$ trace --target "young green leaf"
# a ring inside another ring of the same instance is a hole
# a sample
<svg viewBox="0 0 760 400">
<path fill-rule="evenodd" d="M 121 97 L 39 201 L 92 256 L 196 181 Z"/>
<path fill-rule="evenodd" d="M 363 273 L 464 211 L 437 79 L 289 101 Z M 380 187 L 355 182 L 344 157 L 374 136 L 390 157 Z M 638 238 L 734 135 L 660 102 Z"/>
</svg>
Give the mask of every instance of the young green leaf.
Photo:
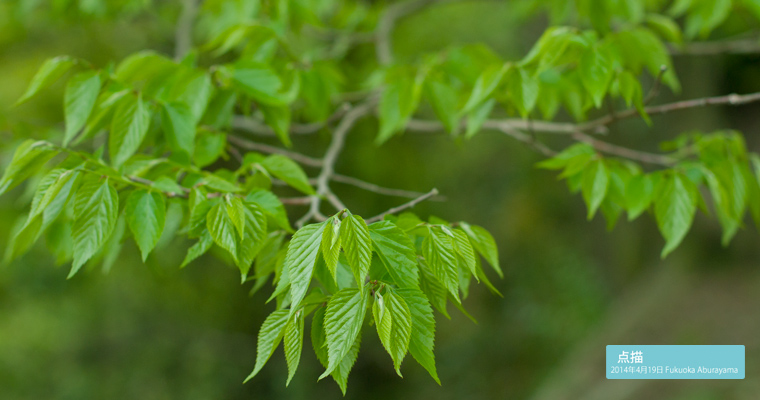
<svg viewBox="0 0 760 400">
<path fill-rule="evenodd" d="M 206 226 L 214 242 L 228 252 L 236 263 L 238 262 L 237 255 L 237 249 L 239 244 L 235 226 L 227 211 L 227 203 L 221 202 L 211 208 L 206 217 Z"/>
<path fill-rule="evenodd" d="M 452 230 L 454 237 L 452 243 L 459 263 L 464 265 L 466 271 L 467 270 L 479 280 L 476 268 L 476 260 L 475 253 L 469 238 L 463 230 L 459 229 L 454 229 Z"/>
<path fill-rule="evenodd" d="M 143 261 L 146 261 L 148 255 L 158 242 L 164 228 L 166 217 L 166 207 L 164 197 L 159 193 L 142 190 L 135 190 L 129 196 L 126 201 L 125 212 L 129 227 L 141 252 Z"/>
<path fill-rule="evenodd" d="M 268 190 L 260 189 L 253 189 L 246 197 L 246 201 L 255 203 L 261 207 L 272 219 L 279 227 L 289 232 L 294 232 L 290 225 L 284 206 L 277 196 Z"/>
<path fill-rule="evenodd" d="M 211 236 L 207 230 L 204 230 L 199 239 L 194 245 L 189 248 L 187 253 L 180 267 L 183 268 L 196 259 L 204 254 L 210 249 L 214 242 Z"/>
<path fill-rule="evenodd" d="M 427 98 L 430 102 L 437 117 L 443 124 L 447 131 L 452 134 L 456 134 L 459 126 L 458 100 L 456 91 L 450 86 L 441 81 L 429 80 L 426 85 L 426 89 Z"/>
<path fill-rule="evenodd" d="M 320 380 L 329 375 L 341 365 L 343 360 L 351 350 L 360 333 L 366 311 L 369 291 L 361 291 L 355 288 L 346 288 L 333 295 L 328 303 L 325 315 L 325 323 L 326 343 L 328 351 L 328 365 L 326 370 L 319 378 Z"/>
<path fill-rule="evenodd" d="M 583 172 L 582 195 L 588 206 L 588 220 L 592 219 L 604 199 L 606 195 L 609 184 L 609 172 L 603 159 L 598 159 L 590 162 Z"/>
<path fill-rule="evenodd" d="M 632 177 L 626 186 L 626 190 L 625 194 L 628 211 L 628 220 L 631 221 L 635 219 L 645 211 L 648 209 L 653 200 L 654 188 L 654 180 L 650 174 L 639 174 Z"/>
<path fill-rule="evenodd" d="M 245 225 L 242 240 L 238 247 L 238 266 L 241 272 L 241 279 L 244 281 L 256 256 L 264 245 L 267 235 L 267 220 L 263 209 L 254 203 L 245 201 L 244 204 L 243 214 L 245 219 Z"/>
<path fill-rule="evenodd" d="M 304 297 L 311 281 L 321 242 L 322 234 L 325 228 L 325 222 L 307 225 L 297 231 L 289 243 L 285 263 L 283 268 L 287 269 L 291 287 L 291 312 L 296 311 L 301 301 Z"/>
<path fill-rule="evenodd" d="M 326 226 L 322 236 L 321 245 L 321 252 L 326 266 L 335 282 L 337 282 L 337 275 L 336 270 L 340 254 L 341 244 L 340 232 L 341 222 L 340 218 L 330 217 L 326 223 Z"/>
<path fill-rule="evenodd" d="M 261 164 L 268 172 L 292 187 L 306 194 L 311 195 L 315 194 L 314 190 L 308 182 L 308 177 L 300 166 L 288 157 L 277 154 L 273 154 L 264 159 Z"/>
<path fill-rule="evenodd" d="M 16 148 L 12 160 L 5 170 L 0 181 L 0 195 L 12 189 L 28 178 L 51 159 L 55 154 L 50 143 L 43 141 L 30 140 L 25 141 Z"/>
<path fill-rule="evenodd" d="M 163 103 L 161 109 L 161 116 L 162 128 L 167 140 L 170 145 L 173 152 L 184 154 L 184 156 L 188 158 L 194 154 L 195 138 L 196 130 L 192 110 L 185 103 L 175 102 Z"/>
<path fill-rule="evenodd" d="M 325 307 L 320 307 L 315 313 L 312 319 L 311 334 L 311 339 L 314 350 L 319 361 L 326 369 L 328 366 L 328 353 L 326 343 L 325 326 L 324 328 Z M 347 387 L 347 378 L 358 356 L 361 340 L 361 330 L 347 353 L 333 371 L 331 375 L 340 388 L 345 397 Z"/>
<path fill-rule="evenodd" d="M 301 356 L 303 344 L 304 322 L 304 312 L 302 311 L 288 318 L 284 333 L 284 348 L 288 370 L 288 377 L 285 385 L 288 386 L 294 375 L 298 367 Z"/>
<path fill-rule="evenodd" d="M 500 83 L 505 74 L 510 68 L 510 64 L 506 64 L 502 65 L 491 65 L 486 68 L 478 78 L 475 84 L 472 92 L 462 111 L 465 113 L 472 111 L 494 92 Z"/>
<path fill-rule="evenodd" d="M 448 291 L 455 299 L 459 299 L 458 288 L 458 282 L 459 276 L 453 245 L 453 238 L 448 234 L 439 226 L 431 226 L 429 229 L 429 234 L 424 240 L 422 244 L 422 253 L 436 278 L 442 282 Z"/>
<path fill-rule="evenodd" d="M 605 47 L 597 46 L 586 48 L 581 57 L 579 64 L 579 74 L 583 85 L 593 99 L 596 107 L 600 107 L 605 96 L 614 72 L 613 67 L 612 59 Z"/>
<path fill-rule="evenodd" d="M 440 385 L 435 364 L 435 357 L 433 352 L 435 333 L 435 321 L 430 303 L 425 295 L 419 289 L 398 289 L 397 292 L 406 302 L 410 311 L 412 322 L 412 327 L 409 345 L 409 351 L 415 360 L 428 371 L 432 378 Z"/>
<path fill-rule="evenodd" d="M 369 231 L 374 250 L 385 266 L 389 274 L 397 286 L 403 288 L 419 288 L 419 281 L 417 267 L 416 251 L 413 243 L 406 233 L 390 221 L 379 221 L 369 225 Z"/>
<path fill-rule="evenodd" d="M 347 259 L 359 287 L 363 287 L 365 278 L 368 274 L 372 255 L 372 242 L 370 236 L 369 230 L 364 220 L 360 216 L 350 215 L 341 222 L 340 232 L 341 244 L 343 248 Z"/>
<path fill-rule="evenodd" d="M 149 105 L 144 102 L 141 95 L 130 96 L 117 107 L 113 117 L 109 141 L 109 152 L 112 163 L 115 167 L 119 167 L 137 151 L 145 136 L 148 130 L 150 122 L 150 112 Z"/>
<path fill-rule="evenodd" d="M 283 105 L 284 103 L 279 95 L 279 91 L 282 86 L 282 83 L 278 75 L 270 68 L 263 64 L 252 62 L 247 62 L 234 68 L 232 75 L 233 80 L 242 91 L 256 101 L 269 105 Z"/>
<path fill-rule="evenodd" d="M 667 242 L 661 253 L 663 258 L 675 249 L 683 239 L 691 226 L 696 211 L 698 194 L 696 186 L 686 177 L 679 173 L 664 175 L 660 182 L 654 202 L 655 206 L 655 215 L 660 231 Z"/>
<path fill-rule="evenodd" d="M 464 222 L 460 222 L 460 225 L 470 239 L 474 247 L 483 258 L 488 262 L 501 278 L 503 278 L 503 273 L 500 267 L 498 255 L 498 250 L 494 238 L 488 231 L 481 227 L 476 225 L 471 225 Z"/>
<path fill-rule="evenodd" d="M 284 309 L 274 311 L 268 316 L 262 325 L 258 334 L 257 357 L 254 369 L 248 377 L 244 381 L 244 383 L 253 378 L 263 367 L 276 349 L 283 337 L 284 330 L 289 318 L 289 311 Z"/>
<path fill-rule="evenodd" d="M 115 225 L 119 211 L 118 202 L 118 194 L 107 178 L 102 180 L 93 176 L 85 180 L 76 194 L 74 206 L 75 217 L 72 234 L 74 242 L 74 260 L 68 277 L 71 278 L 81 267 L 87 261 L 96 253 L 109 237 Z"/>
<path fill-rule="evenodd" d="M 91 70 L 80 73 L 72 77 L 68 82 L 65 91 L 64 100 L 65 132 L 63 142 L 63 146 L 67 146 L 68 144 L 85 125 L 92 111 L 99 94 L 101 86 L 101 82 L 100 75 L 98 71 Z"/>
<path fill-rule="evenodd" d="M 241 198 L 234 196 L 227 195 L 224 199 L 226 212 L 230 220 L 236 229 L 239 240 L 242 240 L 244 236 L 246 222 L 245 207 Z"/>
<path fill-rule="evenodd" d="M 290 108 L 287 106 L 262 106 L 261 109 L 267 123 L 272 129 L 280 140 L 286 147 L 290 147 L 293 145 L 289 135 L 291 116 Z"/>
<path fill-rule="evenodd" d="M 35 95 L 41 90 L 49 86 L 72 68 L 75 64 L 76 60 L 68 56 L 58 56 L 45 61 L 33 78 L 24 94 L 17 101 L 14 105 L 20 105 Z"/>
<path fill-rule="evenodd" d="M 384 299 L 383 302 L 376 301 L 373 307 L 373 313 L 375 316 L 375 324 L 380 338 L 383 345 L 392 358 L 397 375 L 402 376 L 400 366 L 407 352 L 412 331 L 412 319 L 410 310 L 404 299 L 389 289 L 380 299 Z M 380 312 L 374 312 L 381 307 L 385 309 Z"/>
</svg>

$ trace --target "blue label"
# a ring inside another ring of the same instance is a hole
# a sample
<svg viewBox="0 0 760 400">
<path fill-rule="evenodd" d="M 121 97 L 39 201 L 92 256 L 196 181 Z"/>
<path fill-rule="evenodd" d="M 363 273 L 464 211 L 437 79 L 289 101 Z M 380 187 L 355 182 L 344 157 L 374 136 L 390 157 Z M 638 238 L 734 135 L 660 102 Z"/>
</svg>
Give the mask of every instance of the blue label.
<svg viewBox="0 0 760 400">
<path fill-rule="evenodd" d="M 606 349 L 606 379 L 745 379 L 745 345 L 608 345 Z"/>
</svg>

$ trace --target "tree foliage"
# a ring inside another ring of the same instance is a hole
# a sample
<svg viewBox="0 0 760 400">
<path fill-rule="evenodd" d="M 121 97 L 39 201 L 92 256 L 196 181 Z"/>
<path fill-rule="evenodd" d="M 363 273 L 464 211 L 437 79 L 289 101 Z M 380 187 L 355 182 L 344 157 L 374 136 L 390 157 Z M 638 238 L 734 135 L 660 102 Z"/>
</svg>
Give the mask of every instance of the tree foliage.
<svg viewBox="0 0 760 400">
<path fill-rule="evenodd" d="M 618 119 L 662 113 L 705 104 L 740 104 L 757 99 L 738 95 L 649 107 L 661 83 L 677 93 L 679 84 L 670 53 L 688 50 L 689 41 L 704 40 L 742 9 L 760 20 L 760 8 L 755 1 L 706 0 L 692 1 L 581 1 L 527 0 L 519 2 L 528 12 L 549 12 L 551 24 L 522 59 L 506 60 L 484 45 L 453 46 L 407 59 L 393 58 L 392 43 L 394 22 L 433 2 L 421 0 L 384 4 L 345 0 L 233 1 L 207 0 L 198 5 L 188 1 L 183 12 L 198 12 L 189 28 L 178 22 L 177 35 L 196 40 L 197 46 L 178 50 L 175 58 L 147 49 L 105 66 L 62 55 L 45 61 L 16 104 L 25 108 L 57 81 L 65 81 L 62 130 L 46 140 L 29 139 L 18 146 L 0 181 L 1 194 L 35 176 L 36 189 L 26 221 L 19 226 L 5 256 L 10 260 L 24 253 L 55 221 L 70 226 L 70 237 L 49 243 L 60 261 L 72 261 L 70 277 L 103 254 L 118 255 L 123 240 L 131 235 L 145 261 L 164 235 L 181 235 L 196 241 L 187 251 L 183 267 L 210 251 L 238 267 L 243 284 L 252 280 L 254 292 L 271 282 L 275 308 L 260 329 L 253 379 L 282 340 L 291 381 L 301 359 L 306 318 L 311 318 L 310 339 L 320 362 L 345 393 L 348 375 L 358 355 L 364 325 L 373 325 L 399 376 L 407 352 L 440 383 L 434 363 L 435 309 L 448 318 L 447 302 L 462 310 L 473 278 L 496 293 L 480 258 L 502 277 L 495 239 L 481 226 L 431 217 L 426 220 L 404 210 L 438 193 L 433 191 L 378 216 L 365 219 L 349 211 L 330 189 L 336 160 L 354 123 L 367 115 L 378 119 L 376 143 L 380 145 L 406 132 L 425 130 L 445 131 L 456 140 L 467 140 L 485 130 L 498 130 L 547 156 L 537 166 L 559 172 L 573 193 L 581 192 L 590 219 L 601 212 L 611 228 L 625 211 L 630 221 L 650 212 L 665 241 L 662 257 L 674 251 L 687 235 L 698 209 L 714 209 L 726 245 L 743 225 L 748 210 L 760 224 L 760 156 L 748 152 L 740 133 L 728 130 L 708 134 L 691 132 L 663 145 L 663 153 L 653 154 L 612 144 L 596 136 Z M 140 13 L 140 1 L 100 2 L 82 2 L 64 11 L 96 16 Z M 332 140 L 325 156 L 318 160 L 289 150 L 296 135 L 330 131 Z M 570 143 L 558 152 L 539 140 L 546 133 L 565 135 Z M 278 137 L 283 147 L 268 146 L 241 136 L 241 132 Z M 285 209 L 287 204 L 307 204 L 310 210 L 295 222 Z M 304 197 L 283 197 L 276 187 L 287 184 Z M 218 161 L 233 157 L 238 165 L 234 171 L 220 167 Z M 181 230 L 166 232 L 171 218 L 181 222 Z M 590 120 L 608 107 L 626 109 Z M 321 168 L 312 180 L 301 166 Z M 648 80 L 655 86 L 646 96 L 641 82 Z M 356 55 L 375 50 L 377 57 L 371 60 Z M 333 208 L 325 217 L 323 203 Z"/>
</svg>

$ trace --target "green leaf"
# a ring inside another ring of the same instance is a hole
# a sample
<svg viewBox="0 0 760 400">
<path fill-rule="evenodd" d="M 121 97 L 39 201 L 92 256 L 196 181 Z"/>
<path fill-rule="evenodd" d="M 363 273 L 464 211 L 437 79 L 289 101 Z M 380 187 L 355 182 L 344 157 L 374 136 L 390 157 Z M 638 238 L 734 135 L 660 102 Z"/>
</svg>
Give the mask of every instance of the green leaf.
<svg viewBox="0 0 760 400">
<path fill-rule="evenodd" d="M 197 167 L 202 168 L 214 163 L 224 152 L 226 145 L 226 134 L 214 132 L 197 136 L 193 157 L 193 161 Z"/>
<path fill-rule="evenodd" d="M 441 281 L 449 292 L 455 299 L 459 299 L 458 286 L 459 275 L 453 245 L 453 238 L 439 226 L 431 226 L 429 229 L 429 235 L 423 240 L 422 247 L 422 253 L 428 265 L 437 279 Z"/>
<path fill-rule="evenodd" d="M 425 295 L 419 289 L 398 289 L 397 292 L 406 302 L 410 311 L 412 322 L 412 327 L 409 345 L 409 351 L 416 361 L 427 370 L 433 379 L 440 385 L 435 364 L 435 357 L 433 352 L 435 333 L 435 321 L 430 303 Z"/>
<path fill-rule="evenodd" d="M 397 286 L 403 288 L 419 288 L 419 283 L 415 246 L 407 234 L 397 226 L 389 221 L 380 221 L 369 225 L 369 231 L 374 250 Z"/>
<path fill-rule="evenodd" d="M 141 252 L 143 261 L 146 261 L 148 255 L 158 242 L 164 228 L 166 217 L 166 207 L 164 197 L 159 193 L 142 190 L 134 190 L 127 199 L 125 209 L 126 216 L 129 227 Z"/>
<path fill-rule="evenodd" d="M 389 289 L 384 296 L 378 295 L 379 301 L 374 302 L 373 311 L 377 331 L 383 345 L 386 350 L 391 356 L 397 374 L 401 377 L 400 366 L 408 350 L 412 328 L 412 319 L 410 310 L 404 299 Z"/>
<path fill-rule="evenodd" d="M 283 84 L 278 75 L 269 67 L 263 64 L 252 62 L 248 62 L 234 68 L 232 75 L 233 82 L 246 94 L 256 101 L 260 102 L 267 105 L 283 105 L 284 103 L 278 94 Z"/>
<path fill-rule="evenodd" d="M 447 311 L 447 289 L 433 274 L 433 273 L 424 261 L 425 260 L 419 260 L 420 280 L 420 288 L 430 302 L 441 314 L 450 319 L 450 317 Z"/>
<path fill-rule="evenodd" d="M 115 167 L 119 167 L 137 151 L 146 135 L 150 122 L 150 112 L 149 105 L 144 102 L 141 95 L 130 96 L 117 107 L 113 117 L 109 140 L 109 152 L 112 163 Z"/>
<path fill-rule="evenodd" d="M 325 264 L 331 275 L 334 282 L 337 282 L 337 275 L 336 270 L 340 254 L 341 242 L 340 234 L 341 220 L 338 218 L 332 217 L 327 220 L 325 229 L 323 232 L 321 242 L 321 251 Z"/>
<path fill-rule="evenodd" d="M 180 267 L 183 268 L 196 259 L 204 254 L 210 249 L 214 242 L 211 236 L 207 230 L 204 230 L 199 239 L 194 245 L 189 248 L 187 253 Z"/>
<path fill-rule="evenodd" d="M 490 233 L 482 227 L 475 225 L 471 225 L 464 222 L 460 222 L 460 225 L 472 242 L 473 246 L 480 254 L 493 268 L 502 279 L 503 277 L 503 273 L 499 265 L 498 250 L 494 239 Z"/>
<path fill-rule="evenodd" d="M 261 108 L 266 122 L 272 129 L 283 144 L 287 147 L 291 147 L 292 143 L 289 134 L 291 116 L 291 112 L 289 106 L 262 106 Z"/>
<path fill-rule="evenodd" d="M 229 195 L 224 196 L 226 212 L 230 220 L 236 229 L 239 239 L 242 240 L 244 236 L 246 222 L 245 207 L 241 198 Z"/>
<path fill-rule="evenodd" d="M 588 207 L 588 220 L 592 219 L 604 199 L 606 195 L 609 184 L 609 172 L 603 159 L 598 159 L 590 162 L 586 167 L 583 172 L 582 195 Z"/>
<path fill-rule="evenodd" d="M 476 81 L 472 92 L 462 111 L 465 113 L 472 111 L 494 92 L 501 82 L 505 74 L 510 67 L 509 63 L 502 65 L 491 65 L 487 67 L 478 78 Z"/>
<path fill-rule="evenodd" d="M 304 312 L 297 312 L 294 316 L 290 317 L 285 327 L 284 336 L 284 347 L 288 371 L 288 377 L 285 385 L 288 386 L 294 375 L 298 367 L 300 361 L 303 345 L 304 323 Z"/>
<path fill-rule="evenodd" d="M 469 139 L 480 130 L 483 124 L 488 118 L 496 102 L 495 99 L 489 99 L 477 107 L 467 115 L 465 138 Z"/>
<path fill-rule="evenodd" d="M 475 253 L 469 238 L 463 230 L 459 229 L 453 229 L 454 240 L 452 241 L 455 252 L 461 265 L 463 264 L 465 270 L 469 270 L 472 275 L 479 279 L 476 267 L 476 260 Z"/>
<path fill-rule="evenodd" d="M 257 204 L 264 209 L 277 225 L 289 232 L 294 232 L 290 225 L 284 206 L 278 197 L 271 192 L 263 189 L 254 189 L 246 196 L 246 200 Z"/>
<path fill-rule="evenodd" d="M 315 191 L 308 182 L 308 177 L 298 164 L 286 156 L 277 154 L 272 154 L 265 159 L 260 163 L 268 172 L 297 190 L 309 195 L 314 195 Z"/>
<path fill-rule="evenodd" d="M 227 251 L 236 263 L 238 262 L 237 256 L 238 250 L 238 239 L 235 226 L 227 211 L 227 204 L 223 202 L 212 207 L 208 213 L 206 219 L 206 224 L 208 231 L 215 243 Z"/>
<path fill-rule="evenodd" d="M 61 195 L 68 197 L 72 187 L 72 183 L 77 179 L 80 171 L 59 169 L 55 169 L 45 176 L 39 185 L 32 202 L 30 213 L 30 218 L 44 212 L 49 212 L 50 205 Z"/>
<path fill-rule="evenodd" d="M 664 39 L 674 43 L 682 43 L 683 40 L 680 27 L 674 20 L 665 16 L 657 14 L 650 14 L 646 16 L 646 23 Z"/>
<path fill-rule="evenodd" d="M 535 107 L 539 94 L 539 81 L 537 77 L 533 75 L 523 68 L 511 68 L 506 75 L 507 91 L 515 106 L 523 118 L 526 118 Z"/>
<path fill-rule="evenodd" d="M 318 359 L 323 366 L 327 369 L 328 363 L 328 356 L 324 324 L 325 308 L 319 308 L 312 319 L 311 334 L 311 339 L 313 347 Z M 345 397 L 347 386 L 347 378 L 357 358 L 361 341 L 361 331 L 359 333 L 348 352 L 334 370 L 331 375 L 340 388 Z"/>
<path fill-rule="evenodd" d="M 75 217 L 72 234 L 74 242 L 74 258 L 71 270 L 68 277 L 70 278 L 80 269 L 83 264 L 93 256 L 108 239 L 115 225 L 119 211 L 118 202 L 118 194 L 107 178 L 102 180 L 97 177 L 89 177 L 82 184 L 76 194 L 74 206 Z"/>
<path fill-rule="evenodd" d="M 583 85 L 592 97 L 597 108 L 601 107 L 603 100 L 605 96 L 614 72 L 611 56 L 605 47 L 597 46 L 587 48 L 584 52 L 579 63 L 579 74 Z"/>
<path fill-rule="evenodd" d="M 289 317 L 289 311 L 284 309 L 274 311 L 268 316 L 262 325 L 258 334 L 257 357 L 254 369 L 250 375 L 245 379 L 244 383 L 253 378 L 263 367 L 274 352 L 282 339 L 284 330 Z"/>
<path fill-rule="evenodd" d="M 323 231 L 325 228 L 325 222 L 306 225 L 295 233 L 289 244 L 283 268 L 287 270 L 291 285 L 291 312 L 296 311 L 301 301 L 304 297 L 312 279 L 313 272 L 318 255 Z"/>
<path fill-rule="evenodd" d="M 648 209 L 652 202 L 654 193 L 654 180 L 652 176 L 648 174 L 640 174 L 638 175 L 634 175 L 628 182 L 625 193 L 626 199 L 626 203 L 628 210 L 628 220 L 631 221 L 635 219 L 645 211 Z"/>
<path fill-rule="evenodd" d="M 663 258 L 675 249 L 683 239 L 691 226 L 697 207 L 697 188 L 687 177 L 679 173 L 671 173 L 663 176 L 657 188 L 655 200 L 655 215 L 660 232 L 666 240 L 666 244 L 661 254 Z"/>
<path fill-rule="evenodd" d="M 65 90 L 64 101 L 64 110 L 66 127 L 63 142 L 63 146 L 67 146 L 68 144 L 85 125 L 92 111 L 99 94 L 101 86 L 100 74 L 94 70 L 80 73 L 72 77 L 68 82 Z"/>
<path fill-rule="evenodd" d="M 255 258 L 266 242 L 267 234 L 267 220 L 263 209 L 256 204 L 246 201 L 244 204 L 243 214 L 245 219 L 245 227 L 241 242 L 238 248 L 238 267 L 240 268 L 242 281 L 245 281 L 251 266 Z"/>
<path fill-rule="evenodd" d="M 454 134 L 458 131 L 459 125 L 458 100 L 456 91 L 451 86 L 440 81 L 431 80 L 427 82 L 426 88 L 427 97 L 430 102 L 437 117 L 441 121 L 448 132 Z"/>
<path fill-rule="evenodd" d="M 0 179 L 0 195 L 12 189 L 28 178 L 49 161 L 55 154 L 50 143 L 43 141 L 30 140 L 25 141 L 17 147 L 14 153 L 13 158 Z"/>
<path fill-rule="evenodd" d="M 4 258 L 5 262 L 9 263 L 30 249 L 39 237 L 42 231 L 42 224 L 43 220 L 42 216 L 38 215 L 34 217 L 30 215 L 24 224 L 18 225 L 23 219 L 19 218 L 11 231 L 12 235 L 8 243 Z"/>
<path fill-rule="evenodd" d="M 359 287 L 363 287 L 365 279 L 369 271 L 372 254 L 372 243 L 368 227 L 362 217 L 353 215 L 349 215 L 341 222 L 340 233 L 341 244 L 349 264 Z"/>
<path fill-rule="evenodd" d="M 170 103 L 163 103 L 161 109 L 161 115 L 162 127 L 167 140 L 170 145 L 173 152 L 180 153 L 189 159 L 194 153 L 196 131 L 193 113 L 189 106 L 184 103 L 176 102 Z"/>
<path fill-rule="evenodd" d="M 326 343 L 328 351 L 328 365 L 326 370 L 319 378 L 320 380 L 329 375 L 341 365 L 343 360 L 350 352 L 354 343 L 359 336 L 364 319 L 368 300 L 368 291 L 363 292 L 355 288 L 346 288 L 333 295 L 328 303 L 325 315 L 325 323 Z"/>
<path fill-rule="evenodd" d="M 35 95 L 41 90 L 49 86 L 72 68 L 76 63 L 75 59 L 68 56 L 58 56 L 45 61 L 33 78 L 24 94 L 17 101 L 14 105 L 20 105 Z"/>
</svg>

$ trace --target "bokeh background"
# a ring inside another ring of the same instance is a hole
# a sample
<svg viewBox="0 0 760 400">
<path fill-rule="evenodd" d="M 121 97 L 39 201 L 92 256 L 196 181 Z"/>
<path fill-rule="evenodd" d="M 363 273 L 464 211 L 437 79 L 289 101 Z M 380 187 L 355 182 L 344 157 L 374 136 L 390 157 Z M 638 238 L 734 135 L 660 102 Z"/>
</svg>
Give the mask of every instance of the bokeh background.
<svg viewBox="0 0 760 400">
<path fill-rule="evenodd" d="M 480 323 L 474 324 L 453 308 L 450 321 L 437 314 L 436 358 L 443 386 L 439 386 L 410 357 L 403 365 L 404 380 L 397 377 L 374 332 L 365 332 L 361 354 L 349 380 L 347 399 L 697 399 L 760 399 L 760 235 L 749 222 L 728 247 L 721 247 L 719 223 L 700 213 L 681 247 L 665 260 L 658 258 L 663 243 L 650 214 L 631 222 L 622 220 L 609 232 L 601 215 L 589 222 L 580 195 L 571 195 L 554 173 L 534 168 L 540 156 L 503 134 L 485 132 L 462 144 L 443 135 L 407 134 L 377 148 L 372 145 L 377 122 L 366 118 L 351 134 L 337 171 L 380 184 L 421 191 L 437 187 L 448 201 L 423 203 L 414 210 L 420 215 L 464 220 L 486 227 L 496 237 L 506 278 L 491 276 L 504 298 L 491 295 L 482 285 L 474 285 L 464 305 Z M 316 382 L 322 370 L 307 341 L 299 370 L 289 388 L 285 388 L 286 366 L 280 349 L 253 382 L 241 384 L 254 365 L 257 330 L 273 305 L 262 305 L 269 293 L 259 292 L 251 298 L 233 268 L 208 255 L 181 271 L 177 268 L 189 243 L 180 238 L 168 241 L 143 265 L 131 240 L 107 274 L 97 267 L 66 281 L 68 265 L 57 266 L 42 240 L 23 258 L 0 267 L 0 399 L 340 399 L 339 387 L 329 379 Z M 57 54 L 72 54 L 103 65 L 146 47 L 171 54 L 177 2 L 136 3 L 133 11 L 110 14 L 108 10 L 86 13 L 74 7 L 63 16 L 53 9 L 64 1 L 1 1 L 0 6 L 0 165 L 6 165 L 15 146 L 25 137 L 44 137 L 62 126 L 61 84 L 23 107 L 11 107 L 43 60 Z M 467 1 L 439 5 L 401 21 L 395 34 L 398 58 L 411 57 L 452 44 L 485 42 L 506 58 L 519 59 L 548 25 L 545 17 L 529 14 L 511 2 Z M 604 376 L 604 349 L 607 344 L 744 344 L 747 350 L 747 375 L 743 381 L 607 381 Z M 750 151 L 760 151 L 760 105 L 721 107 L 688 110 L 654 117 L 652 128 L 637 119 L 618 123 L 610 130 L 608 140 L 649 150 L 685 131 L 730 128 L 744 131 Z M 663 91 L 654 102 L 760 90 L 760 55 L 675 56 L 675 66 L 684 90 L 678 95 Z M 381 196 L 337 183 L 333 187 L 354 212 L 370 216 L 406 200 Z M 7 243 L 11 225 L 25 213 L 29 190 L 21 187 L 0 198 L 0 245 Z M 327 133 L 296 141 L 296 150 L 320 156 L 328 142 Z M 554 137 L 546 140 L 555 149 L 567 144 Z M 294 207 L 288 211 L 296 217 L 306 210 Z"/>
</svg>

